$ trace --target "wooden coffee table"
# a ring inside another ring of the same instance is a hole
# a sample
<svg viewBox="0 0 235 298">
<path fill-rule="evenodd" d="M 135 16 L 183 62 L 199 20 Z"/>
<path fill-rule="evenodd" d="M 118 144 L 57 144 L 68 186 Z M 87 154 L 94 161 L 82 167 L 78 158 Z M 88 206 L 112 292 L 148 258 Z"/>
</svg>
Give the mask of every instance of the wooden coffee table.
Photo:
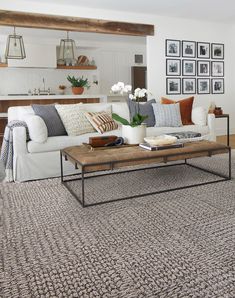
<svg viewBox="0 0 235 298">
<path fill-rule="evenodd" d="M 129 146 L 106 148 L 96 148 L 93 150 L 87 146 L 75 146 L 66 148 L 60 151 L 61 169 L 61 181 L 80 203 L 84 207 L 92 206 L 105 203 L 123 200 L 171 191 L 204 185 L 224 181 L 231 180 L 231 148 L 227 146 L 213 142 L 205 141 L 186 143 L 183 148 L 178 148 L 155 151 L 150 151 L 143 149 L 138 146 Z M 175 166 L 184 165 L 192 167 L 217 176 L 221 178 L 216 180 L 184 186 L 177 187 L 172 189 L 158 190 L 150 193 L 138 194 L 132 196 L 105 201 L 86 204 L 85 197 L 85 179 L 114 174 L 118 174 L 135 171 L 154 168 L 160 168 L 168 166 Z M 228 152 L 228 175 L 224 175 L 210 170 L 193 165 L 188 162 L 189 159 L 211 156 Z M 65 180 L 63 169 L 63 159 L 67 160 L 74 164 L 75 168 L 80 170 L 79 177 Z M 70 188 L 67 181 L 81 180 L 81 195 L 79 196 Z M 160 166 L 155 164 L 171 162 L 173 161 L 184 161 L 181 163 L 165 165 Z M 150 164 L 154 165 L 146 167 L 127 169 L 127 167 L 134 166 L 148 165 Z M 124 170 L 116 172 L 112 170 L 123 168 Z M 86 174 L 93 172 L 94 174 L 85 177 Z M 110 171 L 108 172 L 96 173 L 100 171 Z"/>
</svg>

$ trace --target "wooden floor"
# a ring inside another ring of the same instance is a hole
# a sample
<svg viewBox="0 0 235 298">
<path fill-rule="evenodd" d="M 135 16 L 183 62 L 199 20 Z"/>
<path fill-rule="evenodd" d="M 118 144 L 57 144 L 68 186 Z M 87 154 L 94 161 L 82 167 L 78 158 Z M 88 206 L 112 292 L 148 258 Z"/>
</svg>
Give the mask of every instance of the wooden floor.
<svg viewBox="0 0 235 298">
<path fill-rule="evenodd" d="M 217 138 L 217 142 L 225 144 L 227 144 L 227 136 L 218 136 Z M 232 149 L 235 149 L 235 135 L 230 135 L 230 145 Z"/>
</svg>

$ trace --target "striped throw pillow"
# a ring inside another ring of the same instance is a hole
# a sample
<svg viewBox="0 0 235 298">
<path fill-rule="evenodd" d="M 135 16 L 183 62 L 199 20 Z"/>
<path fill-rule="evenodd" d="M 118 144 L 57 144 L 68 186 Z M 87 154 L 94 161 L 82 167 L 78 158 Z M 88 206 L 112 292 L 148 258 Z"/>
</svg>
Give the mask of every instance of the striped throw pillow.
<svg viewBox="0 0 235 298">
<path fill-rule="evenodd" d="M 113 120 L 109 113 L 108 113 L 104 111 L 100 112 L 86 112 L 85 115 L 91 124 L 98 132 L 102 134 L 105 132 L 117 129 L 118 128 L 118 124 Z"/>
</svg>

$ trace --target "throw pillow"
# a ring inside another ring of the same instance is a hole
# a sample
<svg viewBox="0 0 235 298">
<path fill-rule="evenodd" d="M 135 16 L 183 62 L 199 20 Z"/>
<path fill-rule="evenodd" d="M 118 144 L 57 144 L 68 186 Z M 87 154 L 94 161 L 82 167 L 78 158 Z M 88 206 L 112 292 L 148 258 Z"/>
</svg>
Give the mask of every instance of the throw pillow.
<svg viewBox="0 0 235 298">
<path fill-rule="evenodd" d="M 172 104 L 179 103 L 180 105 L 180 111 L 182 123 L 184 125 L 190 125 L 194 124 L 192 121 L 192 109 L 194 98 L 193 96 L 191 97 L 177 101 L 176 101 L 162 97 L 161 99 L 161 103 L 164 104 Z"/>
<path fill-rule="evenodd" d="M 48 131 L 45 123 L 42 118 L 36 115 L 29 115 L 24 118 L 27 125 L 29 133 L 29 136 L 31 140 L 38 143 L 42 143 L 46 142 L 48 135 Z"/>
<path fill-rule="evenodd" d="M 139 103 L 139 113 L 142 115 L 148 115 L 148 117 L 145 121 L 147 127 L 153 127 L 155 124 L 155 119 L 152 104 L 157 102 L 154 100 L 156 99 L 152 99 L 144 103 Z M 130 115 L 130 119 L 132 119 L 134 115 L 138 112 L 138 103 L 129 99 L 128 98 L 127 102 L 129 109 Z"/>
<path fill-rule="evenodd" d="M 58 136 L 65 135 L 67 134 L 64 126 L 58 114 L 54 104 L 46 105 L 41 105 L 33 104 L 32 107 L 36 115 L 40 116 L 44 121 L 47 127 L 48 133 L 48 137 L 53 136 Z"/>
<path fill-rule="evenodd" d="M 165 105 L 158 103 L 154 103 L 156 104 L 152 104 L 154 113 L 155 115 L 155 126 L 158 127 L 178 127 L 182 126 L 182 124 L 180 112 L 180 108 L 179 104 L 175 104 Z"/>
<path fill-rule="evenodd" d="M 93 126 L 98 132 L 102 134 L 103 132 L 114 130 L 118 128 L 118 124 L 113 120 L 109 113 L 108 113 L 104 111 L 102 112 L 86 112 L 85 114 L 87 118 Z"/>
<path fill-rule="evenodd" d="M 69 104 L 67 105 L 55 105 L 55 107 L 60 117 L 61 118 L 67 133 L 69 136 L 73 136 L 80 135 L 93 132 L 95 131 L 93 127 L 87 119 L 85 115 L 85 111 L 83 111 L 80 104 Z"/>
</svg>

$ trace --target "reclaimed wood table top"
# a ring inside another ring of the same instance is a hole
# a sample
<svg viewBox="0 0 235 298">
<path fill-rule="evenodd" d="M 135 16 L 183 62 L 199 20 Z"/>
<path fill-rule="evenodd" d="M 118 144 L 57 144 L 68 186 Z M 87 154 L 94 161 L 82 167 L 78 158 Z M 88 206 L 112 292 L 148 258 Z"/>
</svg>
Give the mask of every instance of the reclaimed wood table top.
<svg viewBox="0 0 235 298">
<path fill-rule="evenodd" d="M 138 146 L 123 146 L 116 148 L 117 147 L 93 148 L 85 145 L 69 147 L 61 150 L 61 154 L 67 159 L 71 161 L 76 167 L 83 167 L 87 171 L 92 171 L 116 169 L 127 166 L 135 166 L 143 164 L 157 163 L 181 160 L 218 154 L 226 153 L 229 151 L 229 147 L 225 145 L 214 142 L 206 141 L 198 141 L 196 142 L 185 143 L 184 147 L 180 148 L 175 148 L 153 151 L 146 150 Z"/>
</svg>

